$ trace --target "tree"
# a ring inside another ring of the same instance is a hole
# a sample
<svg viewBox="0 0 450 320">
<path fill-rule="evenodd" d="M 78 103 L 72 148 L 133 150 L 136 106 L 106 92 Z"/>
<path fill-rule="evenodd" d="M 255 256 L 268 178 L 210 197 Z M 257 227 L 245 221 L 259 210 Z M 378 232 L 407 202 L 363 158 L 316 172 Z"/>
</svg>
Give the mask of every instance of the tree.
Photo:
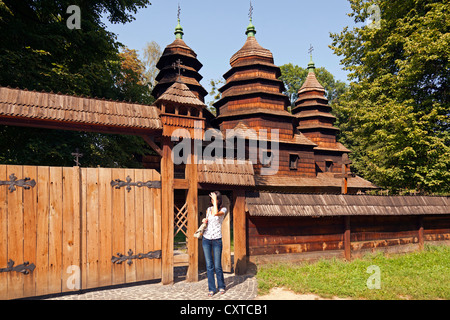
<svg viewBox="0 0 450 320">
<path fill-rule="evenodd" d="M 210 97 L 211 95 L 211 99 L 209 102 L 207 107 L 210 112 L 215 115 L 216 115 L 217 111 L 213 104 L 217 101 L 221 99 L 221 93 L 219 90 L 220 86 L 224 84 L 224 83 L 223 79 L 219 79 L 213 80 L 215 79 L 210 79 L 211 92 L 210 90 L 209 95 Z"/>
<path fill-rule="evenodd" d="M 340 34 L 331 34 L 332 42 L 331 47 L 337 55 L 342 57 L 341 62 L 349 73 L 350 89 L 341 100 L 338 110 L 344 143 L 355 152 L 352 156 L 355 168 L 361 175 L 382 187 L 398 192 L 404 189 L 413 189 L 430 193 L 436 192 L 445 193 L 450 192 L 450 99 L 449 95 L 450 27 L 449 1 L 413 0 L 407 1 L 397 0 L 385 1 L 363 0 L 350 0 L 352 11 L 351 15 L 357 23 L 364 23 L 371 17 L 369 8 L 378 7 L 380 14 L 377 23 L 355 28 L 350 31 L 347 26 Z"/>
<path fill-rule="evenodd" d="M 308 74 L 308 70 L 290 63 L 280 66 L 281 73 L 280 80 L 282 80 L 285 86 L 284 94 L 286 94 L 291 102 L 291 106 L 293 106 L 298 97 L 298 92 L 305 81 Z M 333 75 L 324 68 L 320 67 L 315 69 L 316 77 L 325 89 L 327 98 L 331 104 L 337 103 L 339 97 L 347 90 L 347 86 L 345 83 L 335 79 Z"/>
<path fill-rule="evenodd" d="M 144 73 L 146 80 L 147 84 L 148 84 L 152 90 L 156 84 L 156 77 L 158 73 L 158 70 L 156 66 L 162 54 L 161 48 L 160 48 L 159 44 L 154 41 L 151 42 L 146 44 L 143 55 L 143 62 L 145 70 Z"/>
<path fill-rule="evenodd" d="M 36 1 L 32 0 L 1 0 L 0 5 L 0 36 L 2 43 L 0 50 L 0 85 L 70 94 L 82 94 L 88 96 L 147 103 L 149 92 L 142 91 L 136 77 L 128 77 L 127 86 L 121 86 L 119 82 L 132 73 L 124 63 L 128 58 L 120 55 L 119 50 L 121 44 L 116 41 L 116 36 L 107 30 L 101 20 L 102 14 L 107 14 L 111 23 L 126 23 L 132 21 L 137 10 L 148 5 L 149 0 L 97 0 L 93 1 L 51 0 Z M 81 160 L 82 166 L 140 166 L 139 159 L 144 153 L 151 152 L 141 138 L 130 136 L 118 136 L 90 133 L 1 126 L 0 159 L 1 163 L 60 165 L 73 165 L 72 153 L 77 147 L 85 155 Z M 69 29 L 66 24 L 66 20 L 70 15 L 65 12 L 70 5 L 79 5 L 81 13 L 81 29 Z"/>
<path fill-rule="evenodd" d="M 117 77 L 116 84 L 120 92 L 120 99 L 125 100 L 134 101 L 147 104 L 153 103 L 154 99 L 151 95 L 150 87 L 147 82 L 147 78 L 145 72 L 145 65 L 139 58 L 136 50 L 123 47 L 122 51 L 119 55 L 122 60 L 121 63 L 120 73 Z"/>
</svg>

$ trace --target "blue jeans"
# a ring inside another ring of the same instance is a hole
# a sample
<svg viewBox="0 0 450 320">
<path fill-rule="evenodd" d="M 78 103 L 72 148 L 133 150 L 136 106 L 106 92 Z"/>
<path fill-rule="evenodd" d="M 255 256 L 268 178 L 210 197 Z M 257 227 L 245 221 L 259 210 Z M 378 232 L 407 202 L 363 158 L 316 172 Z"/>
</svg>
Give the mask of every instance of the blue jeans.
<svg viewBox="0 0 450 320">
<path fill-rule="evenodd" d="M 203 237 L 202 244 L 206 262 L 208 285 L 209 291 L 217 292 L 216 285 L 214 275 L 214 270 L 217 278 L 218 289 L 225 289 L 225 285 L 222 267 L 221 263 L 222 249 L 222 238 L 218 239 L 210 240 Z"/>
</svg>

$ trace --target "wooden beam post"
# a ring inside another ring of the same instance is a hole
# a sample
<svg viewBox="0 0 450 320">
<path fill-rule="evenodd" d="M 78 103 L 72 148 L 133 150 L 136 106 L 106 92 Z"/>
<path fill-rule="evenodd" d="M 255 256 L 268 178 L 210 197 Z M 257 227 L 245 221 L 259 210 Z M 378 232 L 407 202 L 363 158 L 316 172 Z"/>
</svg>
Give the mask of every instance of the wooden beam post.
<svg viewBox="0 0 450 320">
<path fill-rule="evenodd" d="M 347 194 L 348 192 L 348 176 L 346 175 L 347 171 L 347 166 L 346 164 L 342 164 L 342 172 L 343 176 L 344 176 L 342 180 L 341 191 L 342 194 Z"/>
<path fill-rule="evenodd" d="M 347 194 L 348 192 L 348 178 L 351 177 L 355 177 L 355 173 L 348 172 L 349 166 L 352 162 L 349 160 L 347 152 L 342 155 L 341 172 L 341 174 L 335 174 L 334 177 L 337 178 L 341 178 L 342 180 L 341 189 L 341 193 L 343 194 Z"/>
<path fill-rule="evenodd" d="M 154 141 L 152 136 L 142 135 L 143 140 L 156 152 L 157 152 L 159 156 L 162 156 L 162 151 Z"/>
<path fill-rule="evenodd" d="M 193 147 L 191 148 L 192 152 L 190 159 L 190 163 L 186 164 L 186 176 L 189 184 L 187 196 L 188 210 L 187 233 L 188 233 L 187 240 L 187 247 L 189 263 L 186 279 L 189 282 L 194 282 L 198 281 L 198 239 L 193 236 L 198 227 L 198 185 L 197 156 Z"/>
<path fill-rule="evenodd" d="M 230 272 L 232 271 L 231 250 L 231 245 L 230 224 L 230 212 L 228 212 L 224 218 L 222 225 L 222 243 L 223 247 L 222 254 L 222 268 L 224 272 Z"/>
<path fill-rule="evenodd" d="M 173 273 L 174 263 L 173 259 L 174 251 L 174 191 L 173 187 L 174 173 L 174 167 L 172 159 L 172 143 L 169 137 L 163 136 L 162 141 L 161 175 L 161 189 L 162 193 L 161 202 L 162 228 L 161 232 L 162 248 L 162 271 L 161 278 L 162 284 L 173 284 Z"/>
<path fill-rule="evenodd" d="M 349 261 L 351 260 L 351 240 L 350 221 L 350 216 L 345 216 L 345 223 L 344 240 L 343 238 L 344 244 L 344 255 L 346 260 Z"/>
<path fill-rule="evenodd" d="M 233 217 L 234 239 L 234 272 L 238 275 L 245 274 L 247 269 L 246 231 L 246 224 L 245 201 L 245 190 L 233 190 Z"/>
<path fill-rule="evenodd" d="M 421 250 L 421 252 L 424 248 L 424 231 L 423 220 L 423 216 L 419 216 L 419 227 L 418 234 L 419 250 Z"/>
</svg>

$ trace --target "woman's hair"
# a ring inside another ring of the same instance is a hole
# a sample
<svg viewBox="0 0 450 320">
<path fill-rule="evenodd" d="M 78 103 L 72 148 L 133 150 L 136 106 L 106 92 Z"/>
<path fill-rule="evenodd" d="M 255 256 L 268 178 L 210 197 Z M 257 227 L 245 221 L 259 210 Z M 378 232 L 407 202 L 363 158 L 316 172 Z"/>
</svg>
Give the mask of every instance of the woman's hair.
<svg viewBox="0 0 450 320">
<path fill-rule="evenodd" d="M 212 191 L 216 194 L 217 198 L 217 205 L 219 211 L 222 207 L 222 194 L 218 191 Z M 210 202 L 212 205 L 212 200 L 210 197 Z"/>
</svg>

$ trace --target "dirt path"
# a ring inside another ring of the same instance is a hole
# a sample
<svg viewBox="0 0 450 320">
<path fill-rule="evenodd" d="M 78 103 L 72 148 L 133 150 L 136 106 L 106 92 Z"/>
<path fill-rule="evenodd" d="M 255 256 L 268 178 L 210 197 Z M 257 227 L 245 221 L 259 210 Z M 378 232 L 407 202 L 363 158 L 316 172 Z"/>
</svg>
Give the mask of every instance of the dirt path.
<svg viewBox="0 0 450 320">
<path fill-rule="evenodd" d="M 349 298 L 342 298 L 334 297 L 330 299 L 323 298 L 317 295 L 313 294 L 297 294 L 291 291 L 284 288 L 272 288 L 268 294 L 256 297 L 255 300 L 352 300 Z"/>
</svg>

